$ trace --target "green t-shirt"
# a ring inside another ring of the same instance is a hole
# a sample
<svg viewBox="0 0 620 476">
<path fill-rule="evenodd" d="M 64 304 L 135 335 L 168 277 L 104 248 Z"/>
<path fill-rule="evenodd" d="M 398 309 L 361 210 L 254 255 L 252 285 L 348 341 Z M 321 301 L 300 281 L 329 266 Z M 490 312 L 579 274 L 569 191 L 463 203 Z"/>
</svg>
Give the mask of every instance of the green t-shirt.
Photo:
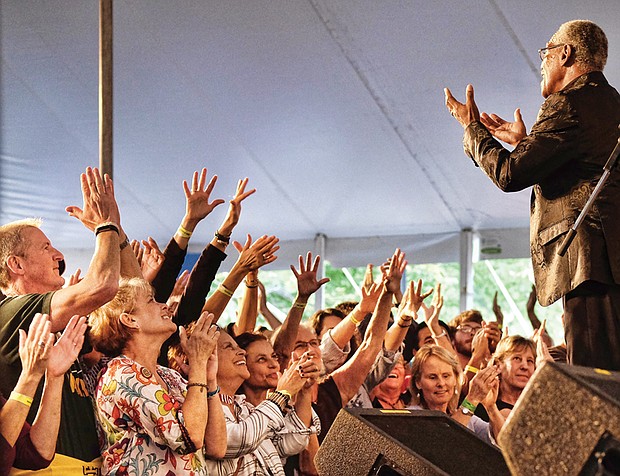
<svg viewBox="0 0 620 476">
<path fill-rule="evenodd" d="M 61 420 L 57 444 L 57 453 L 86 461 L 91 461 L 100 455 L 93 406 L 83 381 L 79 365 L 77 361 L 65 375 L 62 394 Z M 19 329 L 23 329 L 27 332 L 36 312 L 49 314 L 51 301 L 54 292 L 43 294 L 31 294 L 5 298 L 0 303 L 0 378 L 0 392 L 7 397 L 16 384 L 22 369 L 19 353 Z M 38 409 L 43 386 L 42 381 L 35 396 L 27 421 L 32 422 Z"/>
</svg>

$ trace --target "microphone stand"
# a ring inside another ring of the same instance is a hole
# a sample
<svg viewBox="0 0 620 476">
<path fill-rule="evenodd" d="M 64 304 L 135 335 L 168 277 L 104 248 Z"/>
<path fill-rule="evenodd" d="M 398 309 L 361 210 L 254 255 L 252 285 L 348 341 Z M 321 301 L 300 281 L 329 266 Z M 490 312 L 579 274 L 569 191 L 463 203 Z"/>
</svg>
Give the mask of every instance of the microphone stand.
<svg viewBox="0 0 620 476">
<path fill-rule="evenodd" d="M 564 256 L 568 248 L 576 235 L 576 231 L 585 218 L 602 189 L 615 165 L 620 154 L 620 136 L 612 152 L 604 167 L 603 166 L 604 171 L 592 193 L 574 224 L 569 230 L 563 241 L 561 246 L 557 253 L 560 256 Z"/>
</svg>

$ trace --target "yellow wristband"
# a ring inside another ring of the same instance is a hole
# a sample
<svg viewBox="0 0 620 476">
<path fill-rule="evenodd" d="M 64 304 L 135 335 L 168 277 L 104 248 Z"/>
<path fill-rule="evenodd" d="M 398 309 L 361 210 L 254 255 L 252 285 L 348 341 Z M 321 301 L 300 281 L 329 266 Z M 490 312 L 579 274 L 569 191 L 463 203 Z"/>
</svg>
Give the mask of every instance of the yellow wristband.
<svg viewBox="0 0 620 476">
<path fill-rule="evenodd" d="M 350 315 L 349 313 L 349 319 L 357 326 L 362 322 L 358 320 L 353 316 L 352 312 Z"/>
<path fill-rule="evenodd" d="M 27 407 L 31 407 L 33 400 L 33 398 L 27 396 L 16 392 L 12 391 L 10 395 L 9 400 L 14 400 L 19 402 L 27 406 Z"/>
<path fill-rule="evenodd" d="M 471 372 L 475 374 L 477 374 L 479 371 L 479 369 L 474 367 L 470 365 L 466 365 L 465 370 L 467 372 Z"/>
<path fill-rule="evenodd" d="M 192 232 L 191 232 L 187 230 L 182 226 L 180 225 L 177 231 L 178 234 L 184 238 L 188 238 L 188 239 L 192 236 Z"/>
<path fill-rule="evenodd" d="M 220 284 L 217 289 L 220 292 L 225 295 L 229 297 L 231 297 L 233 296 L 233 292 L 228 289 L 222 284 Z"/>
</svg>

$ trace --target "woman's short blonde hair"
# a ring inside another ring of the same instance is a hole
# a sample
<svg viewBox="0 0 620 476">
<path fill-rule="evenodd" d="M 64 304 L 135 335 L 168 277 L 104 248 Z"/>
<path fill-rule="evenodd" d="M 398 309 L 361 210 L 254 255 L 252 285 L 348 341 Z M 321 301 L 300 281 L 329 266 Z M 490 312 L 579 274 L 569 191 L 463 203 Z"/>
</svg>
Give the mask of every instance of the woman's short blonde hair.
<svg viewBox="0 0 620 476">
<path fill-rule="evenodd" d="M 422 392 L 415 385 L 420 381 L 424 364 L 433 356 L 450 365 L 454 374 L 456 382 L 456 386 L 454 394 L 448 404 L 448 414 L 451 415 L 457 408 L 462 385 L 463 375 L 456 357 L 445 349 L 436 345 L 424 345 L 417 351 L 413 360 L 412 369 L 411 388 L 412 402 L 425 408 L 428 408 Z"/>
<path fill-rule="evenodd" d="M 89 337 L 94 348 L 108 356 L 113 357 L 120 355 L 133 334 L 120 320 L 121 314 L 133 312 L 138 294 L 143 293 L 152 294 L 152 286 L 142 278 L 132 278 L 130 279 L 121 279 L 118 291 L 113 299 L 90 314 L 89 321 Z"/>
<path fill-rule="evenodd" d="M 503 362 L 508 356 L 526 349 L 530 349 L 535 359 L 537 354 L 536 349 L 536 343 L 532 340 L 519 335 L 511 335 L 501 339 L 498 344 L 493 356 L 493 363 Z"/>
</svg>

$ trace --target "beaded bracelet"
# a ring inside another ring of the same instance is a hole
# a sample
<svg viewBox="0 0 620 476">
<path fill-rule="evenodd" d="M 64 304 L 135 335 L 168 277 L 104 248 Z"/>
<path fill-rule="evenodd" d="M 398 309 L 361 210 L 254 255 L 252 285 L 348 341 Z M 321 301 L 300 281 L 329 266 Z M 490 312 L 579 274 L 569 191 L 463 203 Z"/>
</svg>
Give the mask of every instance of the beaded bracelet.
<svg viewBox="0 0 620 476">
<path fill-rule="evenodd" d="M 207 396 L 209 396 L 209 394 L 208 385 L 204 383 L 193 382 L 187 384 L 187 389 L 188 389 L 192 387 L 200 387 L 201 394 L 203 392 L 203 388 L 207 390 Z"/>
</svg>

